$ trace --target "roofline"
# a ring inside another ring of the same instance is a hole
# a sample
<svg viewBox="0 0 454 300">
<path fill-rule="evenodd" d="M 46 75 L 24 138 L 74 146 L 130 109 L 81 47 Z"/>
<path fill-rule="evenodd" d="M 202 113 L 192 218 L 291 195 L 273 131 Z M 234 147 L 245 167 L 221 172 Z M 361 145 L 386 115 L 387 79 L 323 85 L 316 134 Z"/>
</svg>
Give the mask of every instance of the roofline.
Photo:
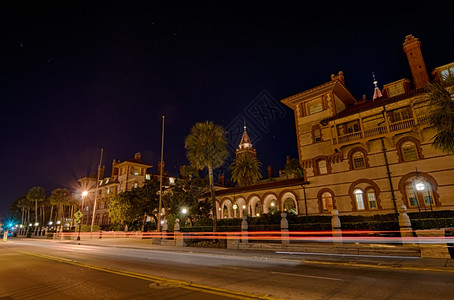
<svg viewBox="0 0 454 300">
<path fill-rule="evenodd" d="M 283 187 L 299 185 L 306 185 L 310 183 L 306 181 L 305 182 L 304 178 L 291 178 L 293 179 L 280 180 L 253 185 L 242 187 L 236 187 L 228 188 L 224 190 L 219 190 L 215 192 L 216 196 L 228 195 L 233 194 L 238 194 L 246 192 L 262 190 L 267 189 Z"/>
</svg>

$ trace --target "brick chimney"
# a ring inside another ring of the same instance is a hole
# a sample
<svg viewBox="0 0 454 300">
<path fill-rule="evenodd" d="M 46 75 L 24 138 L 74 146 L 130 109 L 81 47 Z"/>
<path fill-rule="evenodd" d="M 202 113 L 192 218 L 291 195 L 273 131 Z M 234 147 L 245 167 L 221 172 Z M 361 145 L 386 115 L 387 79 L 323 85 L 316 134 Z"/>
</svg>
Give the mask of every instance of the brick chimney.
<svg viewBox="0 0 454 300">
<path fill-rule="evenodd" d="M 221 174 L 218 176 L 218 180 L 220 185 L 224 185 L 225 183 L 225 175 L 223 174 Z"/>
<path fill-rule="evenodd" d="M 118 175 L 118 168 L 115 166 L 120 163 L 119 159 L 118 161 L 114 159 L 113 158 L 112 167 L 112 177 Z"/>
<path fill-rule="evenodd" d="M 406 53 L 412 75 L 415 87 L 417 89 L 425 87 L 429 83 L 429 79 L 422 54 L 421 47 L 421 42 L 411 34 L 406 36 L 405 41 L 403 45 L 403 51 Z"/>
<path fill-rule="evenodd" d="M 267 168 L 268 174 L 268 178 L 272 178 L 273 174 L 273 170 L 271 166 L 268 166 Z"/>
</svg>

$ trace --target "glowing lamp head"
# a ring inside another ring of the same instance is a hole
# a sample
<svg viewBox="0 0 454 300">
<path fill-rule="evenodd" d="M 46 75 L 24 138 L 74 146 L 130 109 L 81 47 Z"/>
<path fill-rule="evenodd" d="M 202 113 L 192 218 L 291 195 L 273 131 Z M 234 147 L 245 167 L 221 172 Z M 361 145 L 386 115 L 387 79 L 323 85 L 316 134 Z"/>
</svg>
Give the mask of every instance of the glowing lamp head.
<svg viewBox="0 0 454 300">
<path fill-rule="evenodd" d="M 88 195 L 88 191 L 83 191 L 82 193 L 82 197 L 86 197 Z"/>
<path fill-rule="evenodd" d="M 417 182 L 415 185 L 416 190 L 421 191 L 423 191 L 425 188 L 425 184 L 422 182 Z"/>
</svg>

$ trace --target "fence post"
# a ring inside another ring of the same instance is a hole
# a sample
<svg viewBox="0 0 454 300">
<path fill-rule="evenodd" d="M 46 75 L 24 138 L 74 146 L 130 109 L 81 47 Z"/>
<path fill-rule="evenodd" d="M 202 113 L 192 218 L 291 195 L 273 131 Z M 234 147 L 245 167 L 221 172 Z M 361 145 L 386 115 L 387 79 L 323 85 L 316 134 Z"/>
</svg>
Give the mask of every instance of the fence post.
<svg viewBox="0 0 454 300">
<path fill-rule="evenodd" d="M 332 212 L 332 222 L 331 220 L 332 229 L 333 243 L 337 243 L 341 244 L 343 242 L 342 239 L 342 234 L 341 223 L 340 219 L 338 215 L 338 211 L 337 209 L 333 209 Z"/>
<path fill-rule="evenodd" d="M 177 217 L 177 219 L 175 219 L 174 230 L 174 234 L 175 246 L 177 246 L 181 247 L 185 246 L 184 240 L 184 236 L 180 231 L 180 221 Z"/>
<path fill-rule="evenodd" d="M 248 228 L 247 215 L 243 215 L 242 219 L 243 219 L 242 223 L 241 224 L 241 229 L 242 235 L 241 242 L 244 243 L 248 243 Z"/>
<path fill-rule="evenodd" d="M 162 239 L 166 239 L 167 237 L 167 228 L 168 230 L 167 220 L 163 220 L 162 229 Z"/>
<path fill-rule="evenodd" d="M 285 244 L 289 244 L 289 240 L 288 227 L 287 213 L 286 212 L 282 212 L 281 215 L 281 223 L 280 221 L 281 233 L 282 243 Z"/>
<path fill-rule="evenodd" d="M 414 237 L 411 222 L 409 217 L 407 213 L 406 214 L 407 209 L 405 205 L 401 204 L 399 207 L 399 213 L 398 220 L 400 229 L 400 233 L 402 240 L 402 244 L 413 244 L 413 242 L 411 241 L 406 241 L 407 236 L 408 237 Z"/>
</svg>

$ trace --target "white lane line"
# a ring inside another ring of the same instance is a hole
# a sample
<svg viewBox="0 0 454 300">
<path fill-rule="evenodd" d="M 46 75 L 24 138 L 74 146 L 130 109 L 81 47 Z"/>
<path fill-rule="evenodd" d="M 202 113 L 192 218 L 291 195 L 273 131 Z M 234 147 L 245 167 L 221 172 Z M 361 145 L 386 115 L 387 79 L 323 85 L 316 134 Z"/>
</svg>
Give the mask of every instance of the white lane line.
<svg viewBox="0 0 454 300">
<path fill-rule="evenodd" d="M 336 281 L 344 281 L 344 279 L 338 278 L 327 277 L 319 276 L 308 275 L 298 274 L 291 273 L 277 272 L 270 272 L 274 274 L 286 275 L 294 277 L 301 277 L 317 279 L 331 280 Z"/>
<path fill-rule="evenodd" d="M 377 255 L 364 255 L 346 254 L 326 253 L 316 253 L 296 252 L 274 252 L 277 254 L 281 254 L 300 255 L 305 255 L 326 256 L 331 256 L 352 257 L 357 257 L 378 258 L 387 258 L 406 259 L 420 259 L 420 257 L 412 256 L 397 256 Z"/>
</svg>

